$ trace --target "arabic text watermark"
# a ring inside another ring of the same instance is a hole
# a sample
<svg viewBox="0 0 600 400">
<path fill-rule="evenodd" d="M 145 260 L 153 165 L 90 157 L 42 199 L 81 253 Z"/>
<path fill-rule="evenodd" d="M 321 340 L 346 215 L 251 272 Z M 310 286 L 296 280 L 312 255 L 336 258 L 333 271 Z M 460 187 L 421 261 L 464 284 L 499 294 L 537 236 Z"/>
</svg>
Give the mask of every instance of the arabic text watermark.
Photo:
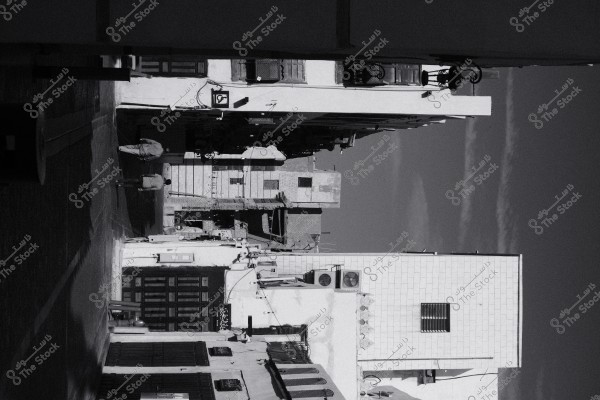
<svg viewBox="0 0 600 400">
<path fill-rule="evenodd" d="M 542 129 L 546 123 L 548 123 L 558 115 L 560 111 L 566 107 L 582 91 L 578 86 L 573 87 L 570 93 L 563 96 L 563 93 L 569 89 L 574 83 L 574 79 L 568 78 L 561 88 L 563 90 L 555 90 L 556 95 L 546 103 L 539 105 L 536 113 L 530 113 L 528 116 L 528 120 L 534 125 L 536 129 Z M 550 108 L 555 101 L 557 106 Z"/>
<path fill-rule="evenodd" d="M 582 195 L 578 192 L 574 192 L 574 187 L 572 184 L 568 184 L 561 194 L 561 196 L 555 195 L 556 201 L 547 208 L 543 209 L 538 212 L 537 218 L 533 218 L 528 221 L 528 225 L 535 233 L 537 236 L 543 234 L 545 230 L 549 228 L 559 220 L 560 215 L 562 215 L 573 206 L 576 202 L 582 198 Z M 562 200 L 571 193 L 572 193 L 571 197 L 565 201 Z M 550 213 L 556 206 L 556 212 Z"/>
<path fill-rule="evenodd" d="M 589 283 L 583 292 L 583 296 L 577 295 L 577 300 L 574 304 L 567 308 L 562 309 L 559 314 L 559 318 L 552 318 L 550 321 L 550 326 L 554 328 L 558 334 L 564 334 L 567 328 L 572 326 L 597 303 L 600 301 L 600 292 L 594 291 L 597 286 L 593 283 Z M 590 294 L 594 295 L 586 301 L 584 301 Z M 571 313 L 577 307 L 578 312 Z"/>
<path fill-rule="evenodd" d="M 471 169 L 471 174 L 464 179 L 455 183 L 454 189 L 447 190 L 445 193 L 445 197 L 451 201 L 454 206 L 460 205 L 462 201 L 471 195 L 476 189 L 476 187 L 482 184 L 498 169 L 498 165 L 495 163 L 491 163 L 487 169 L 480 173 L 478 172 L 492 159 L 487 153 L 480 162 L 478 167 L 474 166 Z M 473 178 L 473 183 L 469 184 L 469 183 Z"/>
<path fill-rule="evenodd" d="M 352 185 L 357 185 L 375 170 L 375 168 L 384 162 L 388 158 L 390 154 L 400 148 L 395 141 L 391 141 L 386 148 L 380 154 L 374 155 L 391 139 L 389 135 L 385 134 L 378 142 L 376 146 L 371 146 L 371 152 L 364 159 L 356 161 L 353 165 L 352 169 L 348 169 L 344 171 L 344 177 L 349 180 Z M 371 162 L 368 161 L 372 158 Z"/>
<path fill-rule="evenodd" d="M 68 195 L 68 200 L 74 204 L 76 208 L 80 209 L 84 207 L 85 203 L 91 201 L 92 198 L 98 194 L 100 190 L 110 184 L 113 179 L 123 171 L 119 166 L 112 166 L 112 170 L 100 179 L 98 180 L 107 170 L 109 170 L 114 161 L 110 156 L 103 165 L 102 170 L 95 169 L 96 174 L 89 182 L 81 184 L 77 189 L 77 193 L 73 192 Z M 97 187 L 92 184 L 96 183 Z"/>
<path fill-rule="evenodd" d="M 536 21 L 541 15 L 553 6 L 555 0 L 535 0 L 532 4 L 523 8 L 519 10 L 518 17 L 514 16 L 509 19 L 509 24 L 514 27 L 516 32 L 521 33 L 525 31 L 526 27 L 528 27 Z M 533 8 L 533 12 L 529 12 L 532 10 Z"/>
<path fill-rule="evenodd" d="M 241 41 L 234 41 L 232 44 L 233 49 L 238 51 L 239 57 L 246 57 L 248 54 L 248 50 L 253 50 L 267 37 L 277 29 L 281 23 L 287 19 L 284 15 L 276 12 L 279 10 L 277 6 L 273 5 L 266 14 L 265 17 L 259 17 L 260 22 L 253 30 L 244 32 Z M 270 23 L 269 20 L 274 16 L 276 17 Z M 255 33 L 259 30 L 260 34 Z"/>
</svg>

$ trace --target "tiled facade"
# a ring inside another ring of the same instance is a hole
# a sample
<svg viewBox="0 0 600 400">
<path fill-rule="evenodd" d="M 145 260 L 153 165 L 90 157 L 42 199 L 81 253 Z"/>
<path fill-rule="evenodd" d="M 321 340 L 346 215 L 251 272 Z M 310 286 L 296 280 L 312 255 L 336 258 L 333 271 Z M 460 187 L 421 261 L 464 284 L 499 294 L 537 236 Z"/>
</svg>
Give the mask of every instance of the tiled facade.
<svg viewBox="0 0 600 400">
<path fill-rule="evenodd" d="M 362 271 L 361 292 L 373 294 L 375 302 L 368 308 L 373 315 L 369 322 L 373 329 L 367 337 L 374 343 L 365 350 L 359 349 L 358 362 L 364 370 L 396 369 L 400 370 L 423 369 L 499 368 L 521 366 L 522 317 L 522 269 L 521 256 L 451 255 L 391 253 L 387 254 L 359 254 L 277 255 L 278 274 L 302 274 L 313 269 L 330 269 L 337 264 L 343 269 Z M 430 333 L 421 333 L 421 303 L 451 303 L 450 320 L 450 332 Z"/>
</svg>

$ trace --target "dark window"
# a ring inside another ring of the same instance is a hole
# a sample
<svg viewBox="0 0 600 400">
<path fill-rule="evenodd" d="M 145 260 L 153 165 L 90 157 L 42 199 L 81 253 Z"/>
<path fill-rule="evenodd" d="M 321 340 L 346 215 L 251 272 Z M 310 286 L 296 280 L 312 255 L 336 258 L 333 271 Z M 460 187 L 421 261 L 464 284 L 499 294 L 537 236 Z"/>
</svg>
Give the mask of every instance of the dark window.
<svg viewBox="0 0 600 400">
<path fill-rule="evenodd" d="M 209 366 L 208 356 L 206 346 L 204 342 L 144 342 L 126 343 L 114 342 L 110 344 L 105 366 L 135 366 L 139 363 L 145 366 L 151 367 L 172 366 Z"/>
<path fill-rule="evenodd" d="M 232 81 L 246 81 L 250 83 L 272 83 L 276 82 L 291 83 L 305 83 L 305 60 L 291 59 L 252 59 L 244 60 L 233 59 L 232 62 Z"/>
<path fill-rule="evenodd" d="M 298 180 L 298 187 L 303 188 L 311 188 L 312 186 L 312 178 L 303 177 L 299 177 Z"/>
<path fill-rule="evenodd" d="M 314 377 L 316 378 L 307 378 L 293 379 L 285 380 L 284 382 L 286 386 L 292 386 L 313 385 L 323 385 L 328 383 L 325 379 L 318 377 Z"/>
<path fill-rule="evenodd" d="M 346 65 L 341 61 L 336 62 L 336 83 L 341 83 L 351 85 L 421 85 L 421 64 L 378 63 L 366 63 L 366 68 L 372 72 L 367 80 L 363 79 L 367 75 L 359 72 L 364 71 L 360 68 L 356 68 L 356 71 L 349 70 L 351 65 Z M 344 68 L 347 72 L 345 77 L 349 80 L 344 79 Z"/>
<path fill-rule="evenodd" d="M 230 348 L 228 347 L 213 347 L 209 349 L 209 354 L 212 356 L 232 356 L 232 352 Z"/>
<path fill-rule="evenodd" d="M 421 303 L 421 332 L 450 332 L 450 303 Z"/>
<path fill-rule="evenodd" d="M 256 171 L 275 171 L 275 166 L 273 165 L 251 165 L 251 170 Z"/>
<path fill-rule="evenodd" d="M 220 380 L 216 380 L 215 382 L 215 386 L 218 391 L 241 391 L 242 389 L 241 382 L 237 379 L 222 379 Z"/>
<path fill-rule="evenodd" d="M 314 390 L 293 391 L 289 391 L 290 396 L 292 399 L 301 398 L 313 398 L 311 397 L 320 398 L 329 398 L 333 396 L 334 392 L 329 389 L 316 389 Z"/>
<path fill-rule="evenodd" d="M 187 77 L 207 77 L 207 60 L 196 56 L 141 56 L 139 65 L 136 71 L 154 76 Z"/>
<path fill-rule="evenodd" d="M 319 372 L 320 371 L 316 368 L 288 368 L 290 369 L 283 368 L 279 368 L 279 372 L 281 375 L 292 374 L 318 374 Z"/>
<path fill-rule="evenodd" d="M 242 171 L 243 169 L 243 164 L 223 165 L 225 164 L 213 164 L 213 168 L 212 166 L 213 171 L 222 171 L 231 170 Z"/>
<path fill-rule="evenodd" d="M 120 398 L 130 400 L 139 400 L 142 393 L 161 393 L 166 398 L 170 398 L 164 393 L 188 393 L 190 400 L 215 400 L 215 394 L 210 373 L 176 374 L 147 374 L 143 384 L 140 373 L 132 377 L 131 374 L 103 374 L 96 399 L 115 399 Z M 133 383 L 142 383 L 139 387 L 132 386 Z"/>
<path fill-rule="evenodd" d="M 279 180 L 264 180 L 264 184 L 263 186 L 264 190 L 279 190 Z"/>
<path fill-rule="evenodd" d="M 123 301 L 128 301 L 141 303 L 141 318 L 152 331 L 217 331 L 216 318 L 209 318 L 208 322 L 198 317 L 209 299 L 215 300 L 211 307 L 217 307 L 224 300 L 216 294 L 224 284 L 222 268 L 207 268 L 200 271 L 196 267 L 160 268 L 140 268 L 138 272 L 129 266 L 123 270 L 123 281 L 127 277 L 134 277 L 128 285 L 123 282 Z M 209 286 L 202 286 L 203 277 L 209 277 Z M 208 294 L 203 296 L 201 292 L 205 292 Z"/>
<path fill-rule="evenodd" d="M 244 183 L 244 178 L 230 178 L 230 183 L 231 185 L 238 184 L 243 185 Z"/>
</svg>

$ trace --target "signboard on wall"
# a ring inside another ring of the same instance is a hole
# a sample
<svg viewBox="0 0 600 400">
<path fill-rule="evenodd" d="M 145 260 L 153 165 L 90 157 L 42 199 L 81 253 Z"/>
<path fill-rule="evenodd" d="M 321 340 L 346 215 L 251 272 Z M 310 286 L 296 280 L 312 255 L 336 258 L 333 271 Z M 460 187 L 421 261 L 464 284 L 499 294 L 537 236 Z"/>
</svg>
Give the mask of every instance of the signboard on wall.
<svg viewBox="0 0 600 400">
<path fill-rule="evenodd" d="M 229 91 L 219 90 L 211 90 L 211 103 L 213 108 L 229 108 Z"/>
</svg>

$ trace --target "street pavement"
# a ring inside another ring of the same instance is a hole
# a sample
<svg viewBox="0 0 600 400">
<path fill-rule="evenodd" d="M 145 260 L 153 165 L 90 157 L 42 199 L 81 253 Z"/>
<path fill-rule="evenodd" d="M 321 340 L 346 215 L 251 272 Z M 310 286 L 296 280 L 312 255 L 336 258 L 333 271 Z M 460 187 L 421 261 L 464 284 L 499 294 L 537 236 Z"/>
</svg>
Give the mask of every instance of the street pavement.
<svg viewBox="0 0 600 400">
<path fill-rule="evenodd" d="M 141 236 L 153 230 L 154 217 L 138 213 L 138 220 L 130 221 L 128 209 L 136 209 L 135 202 L 140 200 L 137 190 L 117 188 L 112 181 L 119 175 L 123 156 L 117 152 L 118 143 L 113 82 L 77 81 L 47 109 L 45 120 L 48 152 L 46 181 L 43 186 L 33 183 L 15 183 L 0 187 L 0 260 L 6 260 L 0 271 L 0 400 L 39 398 L 48 399 L 93 399 L 100 379 L 101 369 L 108 338 L 106 305 L 89 300 L 102 298 L 101 284 L 109 282 L 115 241 L 128 236 Z M 47 80 L 32 80 L 26 69 L 0 68 L 0 103 L 24 104 L 31 101 L 34 94 L 43 91 L 52 84 Z M 153 212 L 155 196 L 152 192 L 144 209 Z M 68 60 L 69 63 L 94 63 L 99 60 Z M 128 159 L 123 162 L 135 166 L 137 161 Z M 79 192 L 80 186 L 87 183 L 89 189 Z M 96 194 L 84 196 L 85 191 Z"/>
</svg>

